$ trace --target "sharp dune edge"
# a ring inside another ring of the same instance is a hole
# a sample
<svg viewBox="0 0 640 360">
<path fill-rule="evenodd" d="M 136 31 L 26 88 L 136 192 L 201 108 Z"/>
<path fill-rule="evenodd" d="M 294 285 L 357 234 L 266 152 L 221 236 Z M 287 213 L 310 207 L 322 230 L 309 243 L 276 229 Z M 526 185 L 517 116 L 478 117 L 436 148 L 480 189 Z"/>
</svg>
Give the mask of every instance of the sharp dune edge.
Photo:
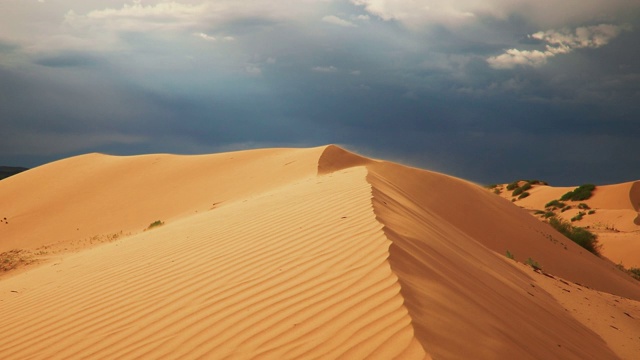
<svg viewBox="0 0 640 360">
<path fill-rule="evenodd" d="M 0 250 L 29 249 L 49 260 L 14 271 L 0 277 L 0 357 L 4 359 L 135 358 L 210 358 L 551 359 L 634 359 L 640 351 L 640 286 L 610 263 L 586 252 L 516 206 L 468 182 L 440 174 L 362 157 L 332 145 L 309 149 L 267 149 L 198 156 L 153 155 L 122 157 L 91 154 L 58 161 L 0 181 L 0 218 L 8 218 L 0 227 Z M 529 256 L 541 264 L 546 276 L 522 264 Z M 154 220 L 163 220 L 166 225 L 143 231 Z M 513 253 L 517 262 L 504 257 L 506 249 Z"/>
</svg>

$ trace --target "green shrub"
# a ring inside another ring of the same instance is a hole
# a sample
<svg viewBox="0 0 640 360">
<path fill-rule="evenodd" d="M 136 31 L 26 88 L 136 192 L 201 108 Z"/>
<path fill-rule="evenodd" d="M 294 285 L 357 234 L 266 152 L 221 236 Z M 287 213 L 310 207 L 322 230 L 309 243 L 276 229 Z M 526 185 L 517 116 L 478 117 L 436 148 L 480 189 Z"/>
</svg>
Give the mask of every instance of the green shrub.
<svg viewBox="0 0 640 360">
<path fill-rule="evenodd" d="M 31 252 L 27 250 L 19 249 L 14 249 L 6 252 L 0 253 L 0 272 L 6 272 L 17 268 L 22 266 L 31 264 L 35 261 Z"/>
<path fill-rule="evenodd" d="M 521 193 L 518 197 L 518 199 L 522 199 L 527 197 L 531 194 L 530 193 L 525 191 L 526 192 Z"/>
<path fill-rule="evenodd" d="M 569 206 L 564 206 L 566 207 L 562 208 L 561 212 L 564 212 L 571 209 L 573 207 Z"/>
<path fill-rule="evenodd" d="M 518 187 L 512 192 L 512 196 L 517 196 L 528 190 L 532 188 L 531 184 L 527 183 L 520 187 Z"/>
<path fill-rule="evenodd" d="M 514 255 L 508 250 L 506 252 L 506 257 L 513 260 L 514 259 Z"/>
<path fill-rule="evenodd" d="M 561 208 L 565 207 L 565 203 L 561 202 L 558 200 L 553 200 L 549 202 L 545 205 L 545 208 L 554 207 Z"/>
<path fill-rule="evenodd" d="M 579 209 L 588 210 L 591 208 L 585 203 L 580 203 L 578 206 Z"/>
<path fill-rule="evenodd" d="M 502 191 L 498 188 L 496 188 L 493 190 L 494 194 L 498 195 L 502 193 Z"/>
<path fill-rule="evenodd" d="M 537 210 L 533 213 L 536 215 L 541 215 L 546 213 L 545 211 L 541 210 Z"/>
<path fill-rule="evenodd" d="M 572 225 L 569 223 L 560 219 L 554 216 L 549 218 L 549 224 L 558 231 L 564 235 L 568 237 L 571 233 Z"/>
<path fill-rule="evenodd" d="M 540 270 L 542 269 L 538 262 L 537 262 L 530 257 L 525 261 L 525 265 L 526 264 L 530 266 L 535 270 Z"/>
<path fill-rule="evenodd" d="M 631 268 L 627 270 L 630 275 L 637 280 L 640 280 L 640 268 L 634 267 Z"/>
<path fill-rule="evenodd" d="M 515 181 L 507 185 L 506 189 L 510 191 L 513 190 L 518 187 L 519 181 Z"/>
<path fill-rule="evenodd" d="M 543 214 L 544 218 L 550 218 L 555 216 L 555 213 L 552 211 L 547 211 L 544 215 Z"/>
<path fill-rule="evenodd" d="M 593 190 L 595 190 L 596 186 L 592 184 L 584 184 L 573 190 L 563 195 L 559 200 L 566 201 L 570 200 L 573 201 L 578 201 L 585 200 L 589 199 L 592 195 Z"/>
<path fill-rule="evenodd" d="M 581 227 L 574 227 L 569 222 L 561 220 L 556 217 L 551 217 L 549 220 L 549 224 L 562 234 L 582 247 L 596 255 L 600 256 L 600 245 L 597 239 L 597 235 Z"/>
<path fill-rule="evenodd" d="M 487 185 L 486 188 L 489 189 L 493 189 L 497 187 L 499 185 L 497 184 L 489 184 L 491 185 Z"/>
<path fill-rule="evenodd" d="M 597 211 L 593 210 L 589 210 L 588 213 L 588 215 L 591 215 L 595 213 Z"/>
<path fill-rule="evenodd" d="M 579 212 L 576 216 L 572 217 L 571 220 L 572 222 L 577 221 L 579 221 L 583 219 L 583 216 L 586 214 L 583 212 Z"/>
<path fill-rule="evenodd" d="M 147 229 L 149 229 L 163 225 L 164 225 L 164 222 L 163 222 L 159 220 L 152 222 L 148 227 Z"/>
</svg>

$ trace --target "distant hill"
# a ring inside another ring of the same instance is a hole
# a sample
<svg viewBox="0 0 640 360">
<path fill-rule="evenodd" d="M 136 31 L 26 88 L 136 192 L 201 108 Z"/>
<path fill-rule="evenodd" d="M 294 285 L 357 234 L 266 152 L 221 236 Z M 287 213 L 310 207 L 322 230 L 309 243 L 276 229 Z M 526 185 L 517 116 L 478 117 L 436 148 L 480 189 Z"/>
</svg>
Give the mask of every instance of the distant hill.
<svg viewBox="0 0 640 360">
<path fill-rule="evenodd" d="M 0 167 L 0 180 L 1 180 L 24 171 L 29 169 L 27 168 L 21 167 L 1 166 Z"/>
</svg>

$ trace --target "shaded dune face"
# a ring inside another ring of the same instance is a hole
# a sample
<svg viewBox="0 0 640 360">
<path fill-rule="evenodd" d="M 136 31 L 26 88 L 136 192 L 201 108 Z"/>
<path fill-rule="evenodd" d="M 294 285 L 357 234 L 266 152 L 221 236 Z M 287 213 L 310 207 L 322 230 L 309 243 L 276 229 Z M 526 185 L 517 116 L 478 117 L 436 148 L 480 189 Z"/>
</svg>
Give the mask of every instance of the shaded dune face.
<svg viewBox="0 0 640 360">
<path fill-rule="evenodd" d="M 444 175 L 384 162 L 369 161 L 366 165 L 369 171 L 367 178 L 372 187 L 372 202 L 377 218 L 390 242 L 389 262 L 401 285 L 401 290 L 418 339 L 429 354 L 436 358 L 485 358 L 489 359 L 590 358 L 618 358 L 600 336 L 572 316 L 545 290 L 536 286 L 530 276 L 513 270 L 510 264 L 505 263 L 503 254 L 507 250 L 518 255 L 520 262 L 531 256 L 543 264 L 545 270 L 573 281 L 634 299 L 640 299 L 637 283 L 622 274 L 610 264 L 586 252 L 548 226 L 539 222 L 524 211 L 472 184 Z"/>
<path fill-rule="evenodd" d="M 617 358 L 601 338 L 574 319 L 545 291 L 531 286 L 532 280 L 528 275 L 516 272 L 496 254 L 441 217 L 432 208 L 426 209 L 421 206 L 420 199 L 438 189 L 399 188 L 385 178 L 385 172 L 373 170 L 369 176 L 374 196 L 373 201 L 379 221 L 384 224 L 384 232 L 392 242 L 389 261 L 399 280 L 406 306 L 411 314 L 417 337 L 433 358 L 523 359 L 561 358 L 566 359 Z"/>
<path fill-rule="evenodd" d="M 513 204 L 461 179 L 355 155 L 335 145 L 308 149 L 268 149 L 199 156 L 152 155 L 131 157 L 113 157 L 96 154 L 73 158 L 28 171 L 0 183 L 0 194 L 9 200 L 0 209 L 12 214 L 11 228 L 0 228 L 0 246 L 41 246 L 40 234 L 50 233 L 56 241 L 80 234 L 66 228 L 80 219 L 86 231 L 115 232 L 125 225 L 138 230 L 159 219 L 166 224 L 113 242 L 60 255 L 49 262 L 0 279 L 0 357 L 4 359 L 92 358 L 96 359 L 175 358 L 304 359 L 308 358 L 453 359 L 632 359 L 634 340 L 640 338 L 640 286 L 610 263 L 586 252 Z M 53 195 L 39 187 L 38 195 L 19 202 L 21 195 L 48 179 L 57 191 Z M 534 258 L 548 275 L 542 275 L 521 264 L 528 258 Z M 602 310 L 589 314 L 593 298 Z M 507 250 L 513 253 L 517 262 L 504 258 Z M 640 189 L 631 187 L 631 202 Z M 610 322 L 613 317 L 624 317 L 624 321 Z M 98 208 L 102 217 L 91 216 Z M 68 176 L 56 176 L 64 169 Z M 73 201 L 60 204 L 72 195 Z"/>
</svg>

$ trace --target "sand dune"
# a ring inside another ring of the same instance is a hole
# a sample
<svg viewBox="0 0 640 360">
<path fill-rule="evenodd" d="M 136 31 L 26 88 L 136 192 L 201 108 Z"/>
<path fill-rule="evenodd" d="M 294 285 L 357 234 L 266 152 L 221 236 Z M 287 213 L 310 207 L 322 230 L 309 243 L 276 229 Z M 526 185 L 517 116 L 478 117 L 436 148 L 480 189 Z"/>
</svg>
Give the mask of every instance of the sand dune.
<svg viewBox="0 0 640 360">
<path fill-rule="evenodd" d="M 558 216 L 568 221 L 583 211 L 585 215 L 581 220 L 575 221 L 574 225 L 588 228 L 599 236 L 599 242 L 603 245 L 602 254 L 616 263 L 620 263 L 628 267 L 640 267 L 640 180 L 626 183 L 597 186 L 591 198 L 581 201 L 567 201 L 566 204 L 572 208 L 563 212 L 557 211 Z M 536 185 L 528 191 L 531 195 L 523 199 L 516 200 L 515 204 L 531 211 L 543 210 L 548 202 L 560 198 L 563 194 L 577 187 L 557 187 Z M 503 184 L 501 197 L 512 199 L 511 192 L 505 190 Z M 581 203 L 586 204 L 590 210 L 584 210 L 577 207 Z"/>
<path fill-rule="evenodd" d="M 0 218 L 6 217 L 9 223 L 0 228 L 3 236 L 0 252 L 17 247 L 31 247 L 83 239 L 102 234 L 140 232 L 152 222 L 158 220 L 166 221 L 179 218 L 244 198 L 316 173 L 320 149 L 268 149 L 262 150 L 198 156 L 152 155 L 125 157 L 90 154 L 51 163 L 4 180 L 0 187 Z"/>
<path fill-rule="evenodd" d="M 222 358 L 539 359 L 632 359 L 640 350 L 640 286 L 613 265 L 586 252 L 516 206 L 468 182 L 435 173 L 361 157 L 334 146 L 305 149 L 267 149 L 201 156 L 156 155 L 117 157 L 93 154 L 67 159 L 22 173 L 0 183 L 0 197 L 9 199 L 0 206 L 0 218 L 7 214 L 9 224 L 0 224 L 1 249 L 41 249 L 51 243 L 70 244 L 97 234 L 132 232 L 104 244 L 59 253 L 53 260 L 6 274 L 0 281 L 0 353 L 3 359 L 136 358 Z M 520 263 L 530 256 L 540 263 L 546 276 Z M 163 220 L 165 225 L 143 231 L 153 220 Z M 504 257 L 506 249 L 513 253 L 517 262 Z M 601 309 L 593 315 L 592 305 Z"/>
</svg>

